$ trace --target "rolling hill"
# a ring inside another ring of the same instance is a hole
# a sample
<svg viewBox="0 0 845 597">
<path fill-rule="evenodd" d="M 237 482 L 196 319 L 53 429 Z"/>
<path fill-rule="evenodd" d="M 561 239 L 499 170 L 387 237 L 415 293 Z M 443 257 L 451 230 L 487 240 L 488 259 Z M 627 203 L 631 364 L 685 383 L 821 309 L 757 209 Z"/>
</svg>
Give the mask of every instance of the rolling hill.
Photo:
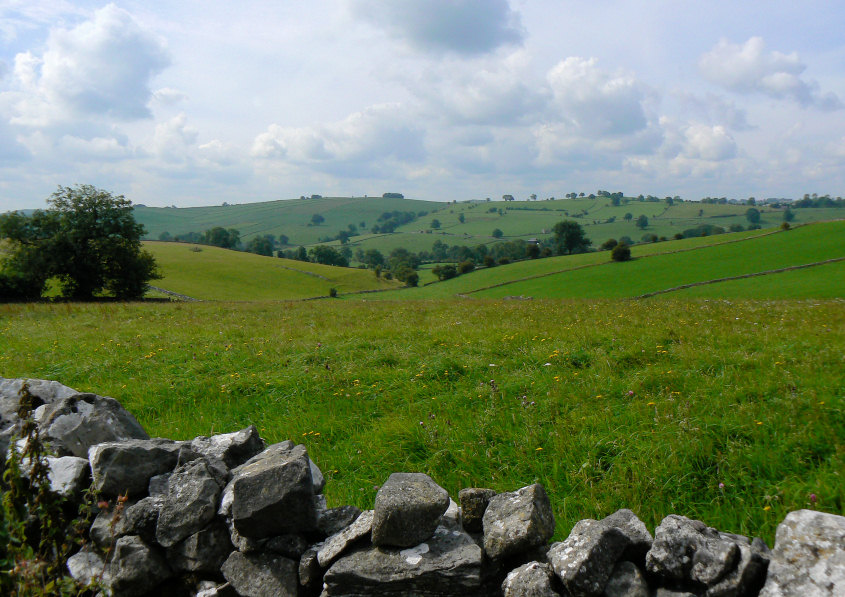
<svg viewBox="0 0 845 597">
<path fill-rule="evenodd" d="M 335 267 L 312 263 L 267 257 L 214 247 L 177 243 L 146 241 L 143 246 L 154 255 L 164 275 L 163 279 L 154 281 L 153 286 L 174 293 L 201 300 L 242 301 L 257 301 L 303 299 L 330 295 L 330 288 L 336 288 L 341 293 L 347 293 L 395 288 L 399 285 L 396 281 L 377 279 L 370 270 Z"/>
</svg>

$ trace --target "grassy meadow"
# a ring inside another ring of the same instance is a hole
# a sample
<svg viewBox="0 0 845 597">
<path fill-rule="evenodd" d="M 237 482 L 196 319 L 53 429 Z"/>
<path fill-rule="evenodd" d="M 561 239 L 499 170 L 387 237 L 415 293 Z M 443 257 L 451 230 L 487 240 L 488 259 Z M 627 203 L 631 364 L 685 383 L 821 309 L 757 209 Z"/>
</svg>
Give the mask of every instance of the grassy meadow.
<svg viewBox="0 0 845 597">
<path fill-rule="evenodd" d="M 513 300 L 327 301 L 264 303 L 134 303 L 0 305 L 0 376 L 55 379 L 76 389 L 114 396 L 133 412 L 151 435 L 183 439 L 256 425 L 270 443 L 290 438 L 304 444 L 326 475 L 328 504 L 372 507 L 377 487 L 394 471 L 426 471 L 454 497 L 463 486 L 486 486 L 508 491 L 536 481 L 544 484 L 552 498 L 560 539 L 580 518 L 604 516 L 621 507 L 630 507 L 652 527 L 670 512 L 695 517 L 723 530 L 762 536 L 771 546 L 776 526 L 789 510 L 810 507 L 841 514 L 845 511 L 845 372 L 845 311 L 841 300 L 740 301 L 657 298 L 644 301 L 604 300 Z"/>
</svg>

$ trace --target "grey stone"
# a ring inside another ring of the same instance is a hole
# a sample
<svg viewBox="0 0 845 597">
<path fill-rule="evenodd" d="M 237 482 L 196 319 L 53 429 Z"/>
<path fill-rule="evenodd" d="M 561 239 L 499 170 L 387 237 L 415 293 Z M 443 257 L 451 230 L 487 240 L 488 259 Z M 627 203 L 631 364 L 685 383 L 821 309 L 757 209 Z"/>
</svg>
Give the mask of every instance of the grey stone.
<svg viewBox="0 0 845 597">
<path fill-rule="evenodd" d="M 145 542 L 154 542 L 156 537 L 156 528 L 163 503 L 163 499 L 159 497 L 147 497 L 125 507 L 115 526 L 115 536 L 134 535 L 140 536 Z"/>
<path fill-rule="evenodd" d="M 180 443 L 159 438 L 145 440 L 137 439 L 120 442 L 108 442 L 93 446 L 89 449 L 88 459 L 91 466 L 93 480 L 92 488 L 107 497 L 112 497 L 128 492 L 130 498 L 137 499 L 146 496 L 151 477 L 172 471 L 180 461 L 187 461 L 195 459 L 197 455 Z"/>
<path fill-rule="evenodd" d="M 231 586 L 229 582 L 219 585 L 212 583 L 206 587 L 201 587 L 198 585 L 195 597 L 239 597 L 236 591 Z"/>
<path fill-rule="evenodd" d="M 58 400 L 47 406 L 39 421 L 39 426 L 43 438 L 58 455 L 70 455 L 80 457 L 87 457 L 89 448 L 99 443 L 137 439 L 148 439 L 149 437 L 133 415 L 128 412 L 116 399 L 92 394 L 77 394 Z"/>
<path fill-rule="evenodd" d="M 19 420 L 18 413 L 20 406 L 20 392 L 25 382 L 32 397 L 34 410 L 43 405 L 49 405 L 58 400 L 78 394 L 80 392 L 54 381 L 23 378 L 0 378 L 0 432 L 8 430 L 16 426 Z"/>
<path fill-rule="evenodd" d="M 189 536 L 167 550 L 168 561 L 175 570 L 189 572 L 203 572 L 211 574 L 216 574 L 233 549 L 228 531 L 223 523 L 219 521 L 214 521 L 203 529 Z"/>
<path fill-rule="evenodd" d="M 364 512 L 350 525 L 326 540 L 317 555 L 319 565 L 323 568 L 327 568 L 335 559 L 352 545 L 363 538 L 370 535 L 373 526 L 374 512 L 369 510 Z"/>
<path fill-rule="evenodd" d="M 706 597 L 742 597 L 746 595 L 757 595 L 762 587 L 766 577 L 766 573 L 769 563 L 769 551 L 760 551 L 748 538 L 736 535 L 723 534 L 721 534 L 724 539 L 733 540 L 738 547 L 740 555 L 736 567 L 717 582 L 707 588 Z"/>
<path fill-rule="evenodd" d="M 360 547 L 335 561 L 324 576 L 324 595 L 331 597 L 341 596 L 350 597 L 374 595 L 393 596 L 475 595 L 491 593 L 482 593 L 482 550 L 467 533 L 438 527 L 432 539 L 408 549 L 373 547 Z"/>
<path fill-rule="evenodd" d="M 685 591 L 677 591 L 665 588 L 658 588 L 655 593 L 654 597 L 698 597 L 693 593 Z"/>
<path fill-rule="evenodd" d="M 323 582 L 323 568 L 319 565 L 318 558 L 318 553 L 323 545 L 323 541 L 308 548 L 300 557 L 298 571 L 300 585 L 304 588 L 306 593 L 317 593 L 322 586 Z"/>
<path fill-rule="evenodd" d="M 87 459 L 71 456 L 57 457 L 47 456 L 46 459 L 49 470 L 50 490 L 67 499 L 76 499 L 87 489 L 91 482 L 90 467 Z"/>
<path fill-rule="evenodd" d="M 98 554 L 91 551 L 83 550 L 69 557 L 67 561 L 67 566 L 70 576 L 79 583 L 84 586 L 90 585 L 93 581 L 107 581 L 105 574 L 106 572 L 106 565 L 102 557 Z"/>
<path fill-rule="evenodd" d="M 221 503 L 220 511 L 231 517 L 235 528 L 239 534 L 247 537 L 262 538 L 288 533 L 310 532 L 316 528 L 316 515 L 314 509 L 312 480 L 307 452 L 304 446 L 299 445 L 289 450 L 279 451 L 272 446 L 265 451 L 271 453 L 262 457 L 263 453 L 253 458 L 246 464 L 236 469 L 229 488 L 225 491 Z"/>
<path fill-rule="evenodd" d="M 342 530 L 346 527 L 354 522 L 362 512 L 359 508 L 349 505 L 342 506 L 325 510 L 319 513 L 317 524 L 318 529 L 324 536 L 330 536 Z"/>
<path fill-rule="evenodd" d="M 153 497 L 164 497 L 167 492 L 169 479 L 173 472 L 168 472 L 162 474 L 156 475 L 150 478 L 148 485 L 148 494 Z"/>
<path fill-rule="evenodd" d="M 845 517 L 811 510 L 798 510 L 788 514 L 778 527 L 767 578 L 759 597 L 831 597 L 845 595 Z"/>
<path fill-rule="evenodd" d="M 325 486 L 325 479 L 321 471 L 317 465 L 309 457 L 309 466 L 311 470 L 312 482 L 313 486 L 313 490 L 315 494 L 320 494 Z"/>
<path fill-rule="evenodd" d="M 547 543 L 554 533 L 555 523 L 549 499 L 542 485 L 534 484 L 515 491 L 498 494 L 491 499 L 483 517 L 483 542 L 484 550 L 490 558 L 496 560 L 526 552 Z"/>
<path fill-rule="evenodd" d="M 560 597 L 560 593 L 555 588 L 557 580 L 551 568 L 548 564 L 534 561 L 523 565 L 509 572 L 502 585 L 502 591 L 503 597 Z"/>
<path fill-rule="evenodd" d="M 464 488 L 459 493 L 459 498 L 462 514 L 463 526 L 466 531 L 472 533 L 481 533 L 483 530 L 483 516 L 491 499 L 497 494 L 493 489 L 477 488 Z"/>
<path fill-rule="evenodd" d="M 112 524 L 114 509 L 113 506 L 109 508 L 101 510 L 94 519 L 88 531 L 90 538 L 97 547 L 103 550 L 107 549 L 111 544 L 113 539 L 117 537 L 116 532 L 113 532 Z"/>
<path fill-rule="evenodd" d="M 172 572 L 163 556 L 137 536 L 127 536 L 117 539 L 109 569 L 109 586 L 114 597 L 132 597 L 144 595 L 172 576 Z"/>
<path fill-rule="evenodd" d="M 376 494 L 372 525 L 372 543 L 377 546 L 411 547 L 431 538 L 439 523 L 440 518 L 449 506 L 449 497 L 447 492 L 433 481 L 429 476 L 422 473 L 392 473 Z"/>
<path fill-rule="evenodd" d="M 170 547 L 202 529 L 215 517 L 223 484 L 221 479 L 215 473 L 205 457 L 177 466 L 168 482 L 168 492 L 163 500 L 156 528 L 156 541 L 164 547 Z"/>
<path fill-rule="evenodd" d="M 630 543 L 628 547 L 621 557 L 626 560 L 634 562 L 639 566 L 644 566 L 646 554 L 651 548 L 653 539 L 645 524 L 630 509 L 621 509 L 599 521 L 603 524 L 618 528 L 629 539 Z"/>
<path fill-rule="evenodd" d="M 714 585 L 735 568 L 740 556 L 740 550 L 736 542 L 721 536 L 715 529 L 707 527 L 704 523 L 676 515 L 668 515 L 656 529 L 653 545 L 646 558 L 646 568 L 648 572 L 665 577 L 671 582 L 691 582 L 706 586 Z"/>
<path fill-rule="evenodd" d="M 548 558 L 555 572 L 569 592 L 575 597 L 597 596 L 601 594 L 614 569 L 616 563 L 629 545 L 630 541 L 621 530 L 594 520 L 587 519 L 578 522 L 565 541 L 553 544 L 548 553 Z"/>
<path fill-rule="evenodd" d="M 308 549 L 309 545 L 308 541 L 301 535 L 295 534 L 286 534 L 267 539 L 264 545 L 264 549 L 294 560 L 298 560 L 304 552 Z"/>
<path fill-rule="evenodd" d="M 651 592 L 647 582 L 641 570 L 633 563 L 629 561 L 620 561 L 615 566 L 604 588 L 603 597 L 651 597 Z"/>
<path fill-rule="evenodd" d="M 256 427 L 252 425 L 245 429 L 231 433 L 214 435 L 210 437 L 200 436 L 191 441 L 192 449 L 203 456 L 220 459 L 231 469 L 243 464 L 253 457 L 262 452 L 265 448 L 264 442 L 261 438 Z"/>
<path fill-rule="evenodd" d="M 224 577 L 241 597 L 296 597 L 298 588 L 297 575 L 297 566 L 293 561 L 277 555 L 265 554 L 244 554 L 236 551 L 231 553 L 221 568 Z"/>
</svg>

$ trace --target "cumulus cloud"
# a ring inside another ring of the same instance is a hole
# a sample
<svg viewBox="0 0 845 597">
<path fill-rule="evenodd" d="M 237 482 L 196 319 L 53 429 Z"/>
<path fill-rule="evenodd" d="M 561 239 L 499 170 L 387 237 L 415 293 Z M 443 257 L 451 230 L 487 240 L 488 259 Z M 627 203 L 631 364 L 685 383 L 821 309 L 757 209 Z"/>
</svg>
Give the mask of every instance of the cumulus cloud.
<svg viewBox="0 0 845 597">
<path fill-rule="evenodd" d="M 612 135 L 625 135 L 634 133 L 645 128 L 648 122 L 643 105 L 646 98 L 645 88 L 632 76 L 624 73 L 609 73 L 597 67 L 597 58 L 569 57 L 557 64 L 548 74 L 547 79 L 560 117 L 575 129 L 588 133 Z"/>
<path fill-rule="evenodd" d="M 698 96 L 688 92 L 677 92 L 675 95 L 683 107 L 685 112 L 696 118 L 715 124 L 721 124 L 735 131 L 744 131 L 754 128 L 748 123 L 746 110 L 737 107 L 735 103 L 715 94 L 709 93 L 702 96 Z"/>
<path fill-rule="evenodd" d="M 367 175 L 372 168 L 385 161 L 413 163 L 422 159 L 424 155 L 422 132 L 414 123 L 413 117 L 399 104 L 380 104 L 350 115 L 345 120 L 306 127 L 284 127 L 276 124 L 270 125 L 266 131 L 255 138 L 252 149 L 252 155 L 258 158 L 282 160 L 295 164 L 310 165 L 320 170 L 355 173 L 355 167 L 361 168 L 359 176 Z"/>
<path fill-rule="evenodd" d="M 383 29 L 390 35 L 407 43 L 413 47 L 427 51 L 450 52 L 465 55 L 481 54 L 492 51 L 501 46 L 522 43 L 525 33 L 518 14 L 511 9 L 507 0 L 406 0 L 388 3 L 377 0 L 350 0 L 349 4 L 353 15 Z"/>
<path fill-rule="evenodd" d="M 701 124 L 691 124 L 684 132 L 685 141 L 684 148 L 685 157 L 714 161 L 722 161 L 735 157 L 737 148 L 734 139 L 722 125 L 712 126 Z"/>
<path fill-rule="evenodd" d="M 797 53 L 786 54 L 776 51 L 768 51 L 762 37 L 752 37 L 743 44 L 736 44 L 722 38 L 710 52 L 704 54 L 699 61 L 700 71 L 706 79 L 731 91 L 738 93 L 760 93 L 776 99 L 790 99 L 805 107 L 812 106 L 827 110 L 839 109 L 843 107 L 842 101 L 835 94 L 821 92 L 816 82 L 802 77 L 807 66 L 800 61 Z"/>
<path fill-rule="evenodd" d="M 163 105 L 174 105 L 187 100 L 188 98 L 187 94 L 179 90 L 170 88 L 161 88 L 152 93 L 153 100 Z"/>
<path fill-rule="evenodd" d="M 53 29 L 48 38 L 45 52 L 40 57 L 28 52 L 16 55 L 14 69 L 16 89 L 9 92 L 15 94 L 15 123 L 24 125 L 41 126 L 57 120 L 79 117 L 109 117 L 119 120 L 133 120 L 152 116 L 147 106 L 151 98 L 150 80 L 169 64 L 169 57 L 162 41 L 139 25 L 128 12 L 110 4 L 94 13 L 92 18 L 70 29 Z"/>
</svg>

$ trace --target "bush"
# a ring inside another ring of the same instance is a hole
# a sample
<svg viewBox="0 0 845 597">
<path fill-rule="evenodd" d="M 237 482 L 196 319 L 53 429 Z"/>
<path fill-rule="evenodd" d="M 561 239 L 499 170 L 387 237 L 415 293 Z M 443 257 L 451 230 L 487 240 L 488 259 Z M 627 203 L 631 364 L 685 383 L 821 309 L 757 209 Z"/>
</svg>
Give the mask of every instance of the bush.
<svg viewBox="0 0 845 597">
<path fill-rule="evenodd" d="M 501 265 L 505 265 L 511 263 L 511 259 L 507 257 L 503 257 L 498 260 L 498 264 Z"/>
<path fill-rule="evenodd" d="M 619 243 L 612 249 L 611 254 L 612 260 L 620 262 L 627 261 L 631 259 L 631 251 L 628 245 L 623 243 Z"/>
<path fill-rule="evenodd" d="M 329 296 L 332 298 L 337 298 L 338 294 L 338 292 L 336 288 L 332 287 L 329 291 Z"/>
<path fill-rule="evenodd" d="M 486 255 L 483 260 L 484 266 L 487 267 L 493 267 L 496 265 L 496 261 L 494 257 L 490 255 Z"/>
<path fill-rule="evenodd" d="M 610 238 L 600 245 L 600 249 L 603 250 L 611 250 L 618 245 L 618 241 L 616 239 Z"/>
<path fill-rule="evenodd" d="M 785 221 L 780 225 L 780 229 L 786 231 L 786 230 L 790 230 L 791 226 L 790 226 L 789 222 Z"/>
<path fill-rule="evenodd" d="M 475 269 L 475 263 L 471 260 L 467 260 L 460 263 L 457 268 L 459 273 L 462 274 L 469 273 Z"/>
</svg>

